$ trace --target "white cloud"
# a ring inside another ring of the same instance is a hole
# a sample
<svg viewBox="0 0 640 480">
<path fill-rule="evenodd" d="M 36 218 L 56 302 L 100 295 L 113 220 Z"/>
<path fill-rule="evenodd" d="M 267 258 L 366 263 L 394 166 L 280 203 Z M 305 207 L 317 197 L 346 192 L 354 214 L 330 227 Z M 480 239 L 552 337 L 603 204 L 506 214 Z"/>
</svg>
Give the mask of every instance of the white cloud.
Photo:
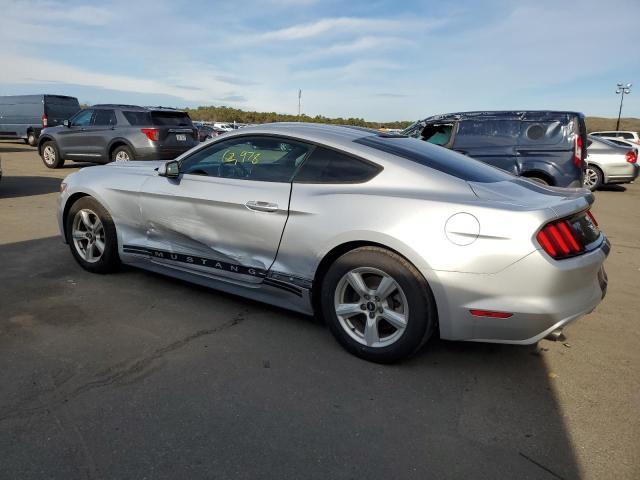
<svg viewBox="0 0 640 480">
<path fill-rule="evenodd" d="M 12 18 L 25 18 L 33 20 L 37 18 L 50 25 L 55 24 L 55 22 L 67 22 L 82 25 L 96 26 L 109 24 L 115 17 L 114 12 L 106 7 L 100 7 L 84 5 L 70 5 L 69 3 L 49 0 L 37 0 L 35 1 L 10 1 L 5 3 L 2 7 L 3 22 L 8 21 Z"/>
<path fill-rule="evenodd" d="M 244 38 L 248 41 L 292 41 L 312 38 L 331 33 L 347 33 L 355 36 L 368 32 L 396 31 L 400 32 L 420 26 L 426 29 L 441 24 L 441 21 L 419 21 L 412 19 L 389 19 L 367 18 L 338 17 L 321 19 L 314 22 L 293 25 L 285 28 L 265 32 Z"/>
</svg>

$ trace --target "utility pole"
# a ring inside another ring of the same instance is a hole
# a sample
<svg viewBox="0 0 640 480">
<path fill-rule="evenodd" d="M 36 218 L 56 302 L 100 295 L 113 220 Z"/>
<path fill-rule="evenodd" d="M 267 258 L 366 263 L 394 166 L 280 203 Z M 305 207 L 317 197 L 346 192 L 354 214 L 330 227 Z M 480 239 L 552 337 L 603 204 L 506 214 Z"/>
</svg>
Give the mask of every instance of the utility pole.
<svg viewBox="0 0 640 480">
<path fill-rule="evenodd" d="M 303 90 L 299 89 L 298 96 L 298 121 L 300 121 L 301 111 L 301 103 L 302 91 Z"/>
<path fill-rule="evenodd" d="M 620 127 L 621 114 L 622 110 L 624 95 L 627 95 L 631 93 L 631 88 L 632 84 L 628 83 L 623 86 L 623 83 L 617 83 L 617 87 L 616 94 L 620 94 L 621 98 L 618 117 L 616 127 L 616 131 L 618 131 Z"/>
</svg>

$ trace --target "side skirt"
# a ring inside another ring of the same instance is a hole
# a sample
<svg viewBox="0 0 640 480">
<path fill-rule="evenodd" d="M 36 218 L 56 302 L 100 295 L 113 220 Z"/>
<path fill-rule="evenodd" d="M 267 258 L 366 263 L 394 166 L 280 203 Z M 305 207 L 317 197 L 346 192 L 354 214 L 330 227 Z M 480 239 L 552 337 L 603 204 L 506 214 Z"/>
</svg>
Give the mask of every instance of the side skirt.
<svg viewBox="0 0 640 480">
<path fill-rule="evenodd" d="M 221 262 L 216 260 L 130 245 L 123 245 L 121 259 L 125 263 L 186 281 L 266 303 L 308 315 L 313 315 L 313 311 L 311 299 L 311 281 L 295 276 L 284 273 L 274 272 Z M 261 278 L 261 281 L 249 283 L 229 277 L 224 277 L 215 274 L 219 270 Z M 207 271 L 190 269 L 188 265 L 197 265 L 201 267 L 207 267 Z"/>
</svg>

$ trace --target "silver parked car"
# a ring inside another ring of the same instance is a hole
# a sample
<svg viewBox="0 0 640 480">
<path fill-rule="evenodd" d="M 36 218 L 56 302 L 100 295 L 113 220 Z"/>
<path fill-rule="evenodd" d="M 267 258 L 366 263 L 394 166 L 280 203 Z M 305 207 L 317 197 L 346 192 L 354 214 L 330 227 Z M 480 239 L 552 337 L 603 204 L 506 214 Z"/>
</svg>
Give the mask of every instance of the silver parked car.
<svg viewBox="0 0 640 480">
<path fill-rule="evenodd" d="M 587 149 L 586 168 L 584 176 L 584 186 L 594 191 L 602 185 L 628 183 L 633 181 L 637 178 L 640 168 L 637 162 L 638 153 L 636 149 L 632 147 L 618 145 L 604 138 L 595 136 L 589 135 L 587 143 Z"/>
<path fill-rule="evenodd" d="M 110 273 L 122 262 L 308 314 L 321 314 L 340 343 L 350 352 L 372 361 L 393 362 L 414 353 L 435 332 L 444 339 L 523 344 L 534 343 L 594 309 L 604 296 L 608 281 L 602 265 L 611 247 L 589 211 L 594 196 L 586 190 L 544 187 L 438 146 L 404 136 L 363 129 L 309 124 L 270 124 L 230 132 L 167 162 L 122 162 L 80 170 L 63 181 L 58 217 L 61 232 L 77 262 L 89 272 Z"/>
</svg>

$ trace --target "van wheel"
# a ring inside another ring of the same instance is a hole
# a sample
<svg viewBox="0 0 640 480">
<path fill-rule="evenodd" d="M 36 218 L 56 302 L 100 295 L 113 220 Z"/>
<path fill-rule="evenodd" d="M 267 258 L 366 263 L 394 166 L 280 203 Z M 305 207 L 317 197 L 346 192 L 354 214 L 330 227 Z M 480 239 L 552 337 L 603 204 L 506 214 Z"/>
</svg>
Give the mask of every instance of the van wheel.
<svg viewBox="0 0 640 480">
<path fill-rule="evenodd" d="M 24 142 L 33 147 L 35 147 L 37 143 L 37 139 L 35 133 L 31 131 L 29 131 L 27 135 L 27 139 Z"/>
<path fill-rule="evenodd" d="M 56 169 L 61 167 L 64 163 L 64 159 L 60 155 L 59 151 L 55 142 L 51 141 L 46 141 L 42 147 L 42 151 L 41 155 L 43 162 L 45 166 L 52 169 Z"/>
<path fill-rule="evenodd" d="M 585 171 L 583 183 L 585 187 L 591 189 L 589 190 L 594 191 L 602 185 L 603 181 L 603 176 L 602 172 L 599 168 L 594 166 L 588 165 Z"/>
<path fill-rule="evenodd" d="M 539 184 L 547 186 L 551 184 L 544 178 L 540 176 L 534 175 L 524 177 Z"/>
<path fill-rule="evenodd" d="M 123 145 L 118 147 L 113 150 L 111 157 L 111 161 L 129 161 L 135 158 L 133 153 L 129 147 Z"/>
<path fill-rule="evenodd" d="M 406 358 L 415 353 L 428 339 L 434 330 L 437 316 L 433 296 L 425 280 L 413 265 L 395 253 L 378 247 L 361 247 L 344 254 L 333 263 L 322 280 L 320 299 L 322 314 L 333 334 L 346 350 L 366 360 L 382 363 L 392 363 Z"/>
</svg>

